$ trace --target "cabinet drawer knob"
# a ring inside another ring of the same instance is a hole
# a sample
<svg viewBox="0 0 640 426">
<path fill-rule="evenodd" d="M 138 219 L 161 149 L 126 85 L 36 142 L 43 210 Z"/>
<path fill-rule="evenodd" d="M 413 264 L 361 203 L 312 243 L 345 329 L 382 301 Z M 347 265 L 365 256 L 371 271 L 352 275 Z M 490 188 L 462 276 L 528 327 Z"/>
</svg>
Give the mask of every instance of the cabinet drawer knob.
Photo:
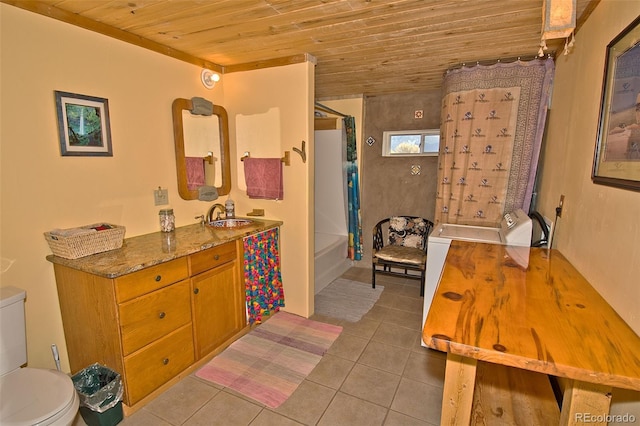
<svg viewBox="0 0 640 426">
<path fill-rule="evenodd" d="M 159 314 L 159 318 L 162 319 L 164 319 L 166 315 L 166 313 L 164 312 L 160 312 Z"/>
<path fill-rule="evenodd" d="M 162 278 L 161 275 L 157 275 L 155 278 L 156 283 L 157 282 L 161 281 Z"/>
<path fill-rule="evenodd" d="M 169 358 L 164 358 L 162 362 L 164 364 L 162 365 L 167 365 L 169 362 Z"/>
<path fill-rule="evenodd" d="M 193 292 L 195 293 L 193 294 L 198 294 L 199 292 L 199 288 L 194 288 Z"/>
<path fill-rule="evenodd" d="M 220 256 L 216 254 L 215 256 L 214 254 L 214 260 L 217 260 L 215 261 L 219 260 Z"/>
</svg>

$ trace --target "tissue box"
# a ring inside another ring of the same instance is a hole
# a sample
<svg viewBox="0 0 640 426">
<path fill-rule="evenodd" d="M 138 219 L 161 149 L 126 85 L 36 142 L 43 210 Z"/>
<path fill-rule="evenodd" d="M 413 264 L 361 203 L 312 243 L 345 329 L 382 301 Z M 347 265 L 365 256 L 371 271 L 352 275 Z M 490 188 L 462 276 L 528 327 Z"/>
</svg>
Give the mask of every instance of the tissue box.
<svg viewBox="0 0 640 426">
<path fill-rule="evenodd" d="M 122 246 L 125 232 L 125 227 L 104 223 L 98 223 L 77 228 L 61 229 L 52 230 L 44 233 L 46 239 L 54 255 L 69 259 L 75 259 L 86 256 L 119 248 Z"/>
</svg>

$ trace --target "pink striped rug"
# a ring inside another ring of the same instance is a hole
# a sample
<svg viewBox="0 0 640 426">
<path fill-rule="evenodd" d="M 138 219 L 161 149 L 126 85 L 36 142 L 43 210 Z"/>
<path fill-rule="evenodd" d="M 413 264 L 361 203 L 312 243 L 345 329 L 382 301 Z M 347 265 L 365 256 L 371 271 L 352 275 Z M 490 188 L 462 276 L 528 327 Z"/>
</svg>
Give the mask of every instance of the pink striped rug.
<svg viewBox="0 0 640 426">
<path fill-rule="evenodd" d="M 314 321 L 281 311 L 236 341 L 197 372 L 196 376 L 234 390 L 271 408 L 275 408 L 282 404 L 296 389 L 319 362 L 324 354 L 342 331 L 342 327 Z"/>
</svg>

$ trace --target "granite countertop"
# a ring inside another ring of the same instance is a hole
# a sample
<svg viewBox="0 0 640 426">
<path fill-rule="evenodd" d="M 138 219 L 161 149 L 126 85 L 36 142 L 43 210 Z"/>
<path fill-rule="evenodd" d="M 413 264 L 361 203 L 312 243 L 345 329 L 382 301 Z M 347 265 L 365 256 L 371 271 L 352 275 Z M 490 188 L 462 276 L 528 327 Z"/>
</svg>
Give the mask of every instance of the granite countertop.
<svg viewBox="0 0 640 426">
<path fill-rule="evenodd" d="M 75 259 L 68 259 L 53 255 L 49 255 L 45 258 L 52 263 L 62 265 L 106 278 L 114 278 L 152 266 L 185 256 L 253 234 L 282 225 L 282 221 L 266 220 L 251 218 L 253 223 L 249 225 L 235 228 L 214 228 L 197 224 L 179 227 L 172 233 L 157 232 L 124 239 L 122 248 Z"/>
</svg>

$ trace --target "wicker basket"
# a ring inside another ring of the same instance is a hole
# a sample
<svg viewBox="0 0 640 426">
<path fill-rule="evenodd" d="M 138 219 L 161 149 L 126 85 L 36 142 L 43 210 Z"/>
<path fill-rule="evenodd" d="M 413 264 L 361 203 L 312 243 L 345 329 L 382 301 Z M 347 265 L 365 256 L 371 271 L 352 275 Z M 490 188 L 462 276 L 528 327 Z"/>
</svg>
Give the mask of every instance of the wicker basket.
<svg viewBox="0 0 640 426">
<path fill-rule="evenodd" d="M 86 256 L 119 248 L 122 246 L 125 232 L 125 227 L 109 224 L 100 223 L 72 229 L 75 230 L 88 230 L 95 229 L 95 232 L 90 232 L 73 235 L 64 235 L 66 230 L 45 232 L 44 235 L 54 255 L 69 259 L 75 259 Z"/>
</svg>

